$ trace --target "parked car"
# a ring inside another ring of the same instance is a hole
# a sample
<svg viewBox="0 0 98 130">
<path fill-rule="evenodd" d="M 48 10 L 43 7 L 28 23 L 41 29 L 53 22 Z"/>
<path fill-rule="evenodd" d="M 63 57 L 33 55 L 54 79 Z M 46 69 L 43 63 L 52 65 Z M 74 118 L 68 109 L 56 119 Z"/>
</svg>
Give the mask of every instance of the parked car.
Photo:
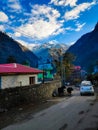
<svg viewBox="0 0 98 130">
<path fill-rule="evenodd" d="M 81 96 L 85 94 L 89 94 L 94 95 L 94 88 L 91 82 L 92 81 L 82 81 L 80 85 L 80 94 Z"/>
</svg>

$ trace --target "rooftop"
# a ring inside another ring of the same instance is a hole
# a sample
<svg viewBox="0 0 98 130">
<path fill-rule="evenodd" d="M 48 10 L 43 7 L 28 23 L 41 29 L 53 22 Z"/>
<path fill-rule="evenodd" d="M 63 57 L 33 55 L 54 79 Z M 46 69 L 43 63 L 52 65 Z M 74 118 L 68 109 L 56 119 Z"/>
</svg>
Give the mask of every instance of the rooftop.
<svg viewBox="0 0 98 130">
<path fill-rule="evenodd" d="M 15 63 L 10 63 L 8 64 L 0 64 L 0 74 L 35 74 L 42 73 L 42 70 L 41 70 L 27 66 Z"/>
</svg>

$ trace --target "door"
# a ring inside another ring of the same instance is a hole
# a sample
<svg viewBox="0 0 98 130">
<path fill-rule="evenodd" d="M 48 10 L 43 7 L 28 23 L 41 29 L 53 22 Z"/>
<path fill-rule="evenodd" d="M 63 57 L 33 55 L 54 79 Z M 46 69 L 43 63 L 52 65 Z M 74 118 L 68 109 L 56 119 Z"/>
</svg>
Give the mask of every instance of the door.
<svg viewBox="0 0 98 130">
<path fill-rule="evenodd" d="M 29 81 L 30 85 L 35 84 L 35 77 L 29 77 Z"/>
</svg>

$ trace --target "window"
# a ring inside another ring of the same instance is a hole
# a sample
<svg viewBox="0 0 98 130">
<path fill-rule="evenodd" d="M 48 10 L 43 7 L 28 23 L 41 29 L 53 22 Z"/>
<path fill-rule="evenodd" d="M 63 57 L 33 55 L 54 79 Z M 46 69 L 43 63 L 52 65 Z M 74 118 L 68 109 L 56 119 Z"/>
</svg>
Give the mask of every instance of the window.
<svg viewBox="0 0 98 130">
<path fill-rule="evenodd" d="M 35 84 L 35 77 L 30 77 L 29 79 L 30 85 L 33 84 Z"/>
</svg>

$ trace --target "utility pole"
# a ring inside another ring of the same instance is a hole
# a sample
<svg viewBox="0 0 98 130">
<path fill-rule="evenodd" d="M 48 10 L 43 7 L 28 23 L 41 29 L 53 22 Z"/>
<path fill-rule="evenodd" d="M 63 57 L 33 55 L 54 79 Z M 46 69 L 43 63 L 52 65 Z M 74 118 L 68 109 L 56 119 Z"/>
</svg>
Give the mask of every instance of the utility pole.
<svg viewBox="0 0 98 130">
<path fill-rule="evenodd" d="M 61 61 L 61 87 L 65 86 L 65 66 L 63 64 L 63 57 L 62 52 L 60 56 L 61 56 L 60 60 L 61 58 L 60 63 Z"/>
<path fill-rule="evenodd" d="M 43 64 L 43 85 L 44 83 L 44 62 Z"/>
<path fill-rule="evenodd" d="M 61 75 L 61 87 L 65 86 L 65 66 L 63 64 L 63 54 L 62 49 L 54 49 L 56 50 L 51 50 L 52 57 L 53 56 L 55 56 L 60 63 L 60 67 Z"/>
<path fill-rule="evenodd" d="M 65 67 L 63 63 L 63 53 L 61 49 L 59 49 L 58 52 L 59 57 L 60 61 L 60 65 L 61 73 L 61 87 L 65 86 Z"/>
</svg>

